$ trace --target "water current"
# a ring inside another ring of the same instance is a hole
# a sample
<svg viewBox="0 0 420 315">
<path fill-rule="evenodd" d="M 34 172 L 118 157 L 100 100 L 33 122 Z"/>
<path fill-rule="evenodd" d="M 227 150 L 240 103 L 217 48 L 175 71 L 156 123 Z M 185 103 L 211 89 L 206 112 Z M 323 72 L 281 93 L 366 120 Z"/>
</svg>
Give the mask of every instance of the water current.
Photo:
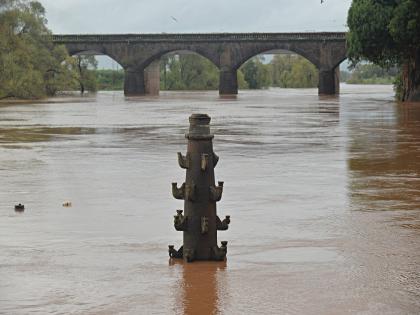
<svg viewBox="0 0 420 315">
<path fill-rule="evenodd" d="M 394 103 L 392 86 L 343 86 L 339 97 L 318 97 L 316 89 L 273 89 L 262 91 L 244 91 L 236 98 L 220 98 L 216 92 L 162 92 L 159 97 L 125 98 L 121 92 L 103 92 L 91 97 L 60 97 L 32 104 L 0 104 L 0 314 L 382 314 L 420 314 L 420 105 Z M 215 179 L 225 181 L 224 199 L 218 204 L 218 216 L 231 215 L 232 222 L 228 231 L 219 233 L 219 240 L 228 240 L 228 260 L 224 263 L 194 263 L 170 262 L 167 252 L 167 244 L 181 245 L 183 235 L 173 229 L 173 214 L 184 205 L 171 196 L 171 181 L 184 181 L 185 171 L 178 167 L 176 152 L 186 150 L 185 134 L 190 113 L 208 113 L 211 117 L 215 151 L 220 157 Z M 26 212 L 16 213 L 13 206 L 18 203 L 25 204 Z M 70 201 L 73 207 L 62 207 L 63 201 Z"/>
</svg>

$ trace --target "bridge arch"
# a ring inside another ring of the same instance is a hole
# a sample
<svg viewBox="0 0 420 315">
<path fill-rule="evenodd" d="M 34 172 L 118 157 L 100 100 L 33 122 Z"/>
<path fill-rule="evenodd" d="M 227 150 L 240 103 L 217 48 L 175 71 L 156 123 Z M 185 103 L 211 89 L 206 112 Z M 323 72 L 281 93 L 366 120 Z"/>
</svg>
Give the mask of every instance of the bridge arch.
<svg viewBox="0 0 420 315">
<path fill-rule="evenodd" d="M 304 58 L 313 64 L 319 70 L 318 87 L 319 94 L 329 94 L 331 95 L 339 93 L 339 64 L 346 59 L 347 52 L 345 45 L 341 42 L 329 42 L 331 43 L 322 42 L 315 44 L 310 41 L 293 42 L 277 41 L 278 42 L 260 43 L 250 43 L 244 44 L 238 47 L 232 47 L 230 54 L 230 62 L 227 63 L 224 68 L 222 66 L 220 88 L 221 94 L 238 94 L 237 74 L 237 70 L 247 61 L 256 56 L 274 50 L 285 50 L 296 54 Z"/>
<path fill-rule="evenodd" d="M 127 67 L 126 66 L 120 56 L 110 51 L 109 51 L 103 47 L 78 47 L 78 45 L 73 45 L 76 46 L 70 45 L 65 45 L 67 51 L 70 56 L 84 55 L 105 56 L 109 57 L 111 59 L 117 63 L 123 68 Z"/>
<path fill-rule="evenodd" d="M 270 52 L 277 51 L 279 50 L 292 53 L 300 56 L 312 63 L 315 67 L 319 68 L 319 58 L 311 51 L 309 51 L 301 47 L 281 43 L 277 45 L 271 45 L 268 47 L 263 46 L 243 51 L 237 59 L 233 62 L 232 68 L 237 70 L 244 64 L 249 60 L 259 55 L 266 54 Z"/>
<path fill-rule="evenodd" d="M 208 60 L 215 66 L 219 69 L 219 60 L 218 55 L 215 59 L 215 56 L 204 49 L 202 49 L 195 47 L 190 47 L 180 46 L 178 47 L 173 47 L 160 50 L 152 54 L 148 57 L 145 60 L 142 64 L 142 68 L 147 68 L 151 63 L 161 59 L 164 56 L 172 53 L 175 54 L 184 52 L 187 53 L 192 53 L 200 56 Z"/>
<path fill-rule="evenodd" d="M 253 62 L 256 58 L 260 58 L 257 62 L 270 65 L 272 71 L 270 74 L 270 82 L 265 82 L 264 88 L 270 86 L 277 87 L 290 87 L 290 82 L 289 80 L 290 76 L 285 76 L 283 74 L 296 75 L 295 68 L 292 66 L 294 62 L 298 62 L 302 60 L 306 61 L 306 62 L 305 68 L 302 68 L 307 71 L 307 76 L 303 77 L 299 82 L 299 86 L 304 87 L 309 87 L 311 86 L 316 87 L 318 83 L 318 70 L 315 64 L 303 56 L 292 51 L 283 49 L 272 49 L 261 52 L 257 55 L 252 56 L 248 59 L 244 61 L 236 71 L 241 71 L 244 76 L 244 79 L 248 81 L 247 76 L 251 75 L 251 79 L 250 88 L 258 88 L 258 82 L 252 81 L 252 73 L 257 70 L 251 68 L 251 72 L 247 71 L 246 65 L 250 62 Z M 269 62 L 264 62 L 268 54 Z M 281 59 L 276 59 L 277 56 L 282 56 Z M 306 67 L 309 63 L 310 67 Z"/>
<path fill-rule="evenodd" d="M 219 82 L 219 68 L 213 61 L 204 55 L 192 50 L 181 49 L 183 50 L 172 50 L 162 55 L 161 53 L 159 59 L 158 59 L 163 66 L 161 66 L 163 78 L 162 77 L 163 88 L 168 89 L 184 89 L 184 88 L 193 90 L 196 89 L 203 89 L 208 90 L 217 89 Z M 168 59 L 164 59 L 166 57 L 170 58 L 172 56 L 178 56 L 178 61 L 182 61 L 183 58 L 191 56 L 196 57 L 189 60 L 193 63 L 193 67 L 181 68 L 177 76 L 176 71 L 173 73 L 170 68 L 171 62 L 167 63 Z M 170 78 L 174 74 L 178 77 L 181 84 L 172 84 L 176 81 L 166 80 Z M 165 61 L 165 65 L 161 63 Z"/>
<path fill-rule="evenodd" d="M 68 52 L 70 56 L 93 56 L 97 57 L 98 56 L 102 56 L 108 58 L 114 62 L 118 64 L 119 67 L 124 68 L 124 67 L 118 60 L 118 58 L 109 54 L 104 53 L 93 50 L 81 50 L 79 51 L 70 51 Z"/>
<path fill-rule="evenodd" d="M 114 89 L 121 89 L 121 79 L 125 80 L 124 79 L 125 75 L 124 71 L 117 72 L 124 69 L 123 65 L 118 62 L 117 58 L 113 57 L 109 54 L 104 53 L 97 50 L 77 49 L 78 50 L 73 49 L 73 50 L 68 51 L 69 55 L 73 57 L 82 56 L 91 56 L 95 57 L 96 61 L 99 65 L 103 64 L 107 66 L 103 68 L 97 68 L 98 72 L 96 73 L 97 87 L 99 89 L 111 90 Z M 109 70 L 101 72 L 100 69 Z M 88 65 L 88 69 L 91 70 L 89 67 Z"/>
<path fill-rule="evenodd" d="M 158 95 L 160 90 L 160 68 L 161 58 L 166 55 L 171 54 L 190 53 L 201 57 L 207 60 L 218 70 L 218 56 L 198 45 L 188 45 L 173 44 L 167 45 L 159 46 L 151 51 L 143 50 L 138 63 L 126 68 L 125 95 L 140 95 L 144 94 L 153 95 Z"/>
</svg>

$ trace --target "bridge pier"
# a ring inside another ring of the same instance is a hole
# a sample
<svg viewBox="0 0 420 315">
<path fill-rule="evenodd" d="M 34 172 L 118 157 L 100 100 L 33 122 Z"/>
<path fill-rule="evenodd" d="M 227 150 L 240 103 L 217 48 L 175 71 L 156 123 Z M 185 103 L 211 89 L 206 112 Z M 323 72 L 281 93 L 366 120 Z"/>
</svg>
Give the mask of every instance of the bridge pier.
<svg viewBox="0 0 420 315">
<path fill-rule="evenodd" d="M 134 71 L 130 69 L 125 69 L 124 88 L 124 95 L 127 96 L 138 96 L 145 95 L 145 88 L 144 71 Z"/>
<path fill-rule="evenodd" d="M 132 96 L 155 95 L 159 95 L 160 87 L 160 60 L 156 60 L 143 70 L 137 70 L 125 69 L 124 92 L 125 96 Z"/>
<path fill-rule="evenodd" d="M 220 71 L 219 88 L 219 94 L 222 95 L 234 95 L 238 94 L 237 70 L 235 69 L 221 69 Z"/>
<path fill-rule="evenodd" d="M 339 71 L 339 67 L 337 67 L 333 69 L 320 69 L 319 72 L 319 85 L 318 89 L 319 95 L 334 95 L 339 93 L 340 86 Z"/>
<path fill-rule="evenodd" d="M 154 61 L 144 70 L 145 84 L 145 93 L 148 95 L 159 95 L 160 89 L 160 61 L 159 59 Z"/>
</svg>

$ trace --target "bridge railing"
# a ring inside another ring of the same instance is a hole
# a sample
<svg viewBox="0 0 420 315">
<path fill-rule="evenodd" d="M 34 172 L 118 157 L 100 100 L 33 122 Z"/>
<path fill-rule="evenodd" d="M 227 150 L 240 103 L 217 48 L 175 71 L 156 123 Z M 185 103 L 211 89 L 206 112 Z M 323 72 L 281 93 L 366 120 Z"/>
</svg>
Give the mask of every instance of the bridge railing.
<svg viewBox="0 0 420 315">
<path fill-rule="evenodd" d="M 343 32 L 309 32 L 307 33 L 207 33 L 185 34 L 168 34 L 164 33 L 158 34 L 85 34 L 51 35 L 54 42 L 110 42 L 163 41 L 246 41 L 261 41 L 284 40 L 345 40 L 347 34 Z"/>
</svg>

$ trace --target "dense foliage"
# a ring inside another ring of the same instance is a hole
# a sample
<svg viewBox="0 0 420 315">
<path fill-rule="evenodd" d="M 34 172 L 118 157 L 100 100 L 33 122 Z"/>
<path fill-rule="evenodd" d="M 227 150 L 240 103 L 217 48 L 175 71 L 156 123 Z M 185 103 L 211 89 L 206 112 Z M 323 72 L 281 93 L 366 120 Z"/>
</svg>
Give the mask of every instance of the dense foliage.
<svg viewBox="0 0 420 315">
<path fill-rule="evenodd" d="M 371 61 L 378 65 L 388 67 L 395 66 L 399 66 L 401 70 L 401 75 L 397 85 L 397 96 L 402 100 L 420 101 L 420 1 L 416 0 L 353 0 L 348 16 L 348 22 L 349 30 L 348 38 L 349 56 L 354 65 L 361 60 L 366 59 Z"/>
<path fill-rule="evenodd" d="M 318 71 L 314 65 L 304 58 L 296 55 L 275 55 L 269 66 L 272 79 L 272 86 L 286 88 L 313 88 L 318 86 L 318 79 L 319 81 Z"/>
<path fill-rule="evenodd" d="M 187 55 L 175 55 L 162 58 L 161 63 L 161 85 L 163 90 L 212 90 L 218 88 L 219 74 L 217 69 L 210 61 L 203 57 L 193 54 L 189 54 Z"/>
<path fill-rule="evenodd" d="M 97 86 L 98 90 L 123 90 L 124 86 L 124 70 L 117 70 L 103 69 L 101 70 L 96 70 L 96 74 Z"/>
<path fill-rule="evenodd" d="M 272 85 L 272 80 L 269 65 L 263 63 L 264 59 L 261 57 L 256 57 L 246 62 L 246 63 L 242 66 L 238 72 L 243 74 L 244 80 L 246 81 L 248 88 L 252 89 L 256 89 L 267 88 Z"/>
<path fill-rule="evenodd" d="M 253 89 L 267 88 L 271 86 L 275 87 L 290 88 L 310 88 L 318 86 L 318 72 L 315 66 L 305 59 L 296 55 L 275 55 L 269 63 L 264 63 L 264 57 L 256 57 L 250 60 L 243 65 L 240 70 L 244 75 L 245 80 L 250 88 Z"/>
<path fill-rule="evenodd" d="M 46 26 L 45 10 L 39 1 L 15 0 L 0 0 L 0 99 L 9 98 L 20 98 L 29 99 L 55 95 L 57 91 L 78 89 L 82 90 L 81 83 L 88 89 L 93 89 L 95 80 L 89 71 L 85 71 L 86 65 L 85 58 L 70 58 L 64 46 L 57 46 L 52 43 L 49 30 Z M 88 59 L 87 64 L 91 64 L 92 59 Z"/>
</svg>

